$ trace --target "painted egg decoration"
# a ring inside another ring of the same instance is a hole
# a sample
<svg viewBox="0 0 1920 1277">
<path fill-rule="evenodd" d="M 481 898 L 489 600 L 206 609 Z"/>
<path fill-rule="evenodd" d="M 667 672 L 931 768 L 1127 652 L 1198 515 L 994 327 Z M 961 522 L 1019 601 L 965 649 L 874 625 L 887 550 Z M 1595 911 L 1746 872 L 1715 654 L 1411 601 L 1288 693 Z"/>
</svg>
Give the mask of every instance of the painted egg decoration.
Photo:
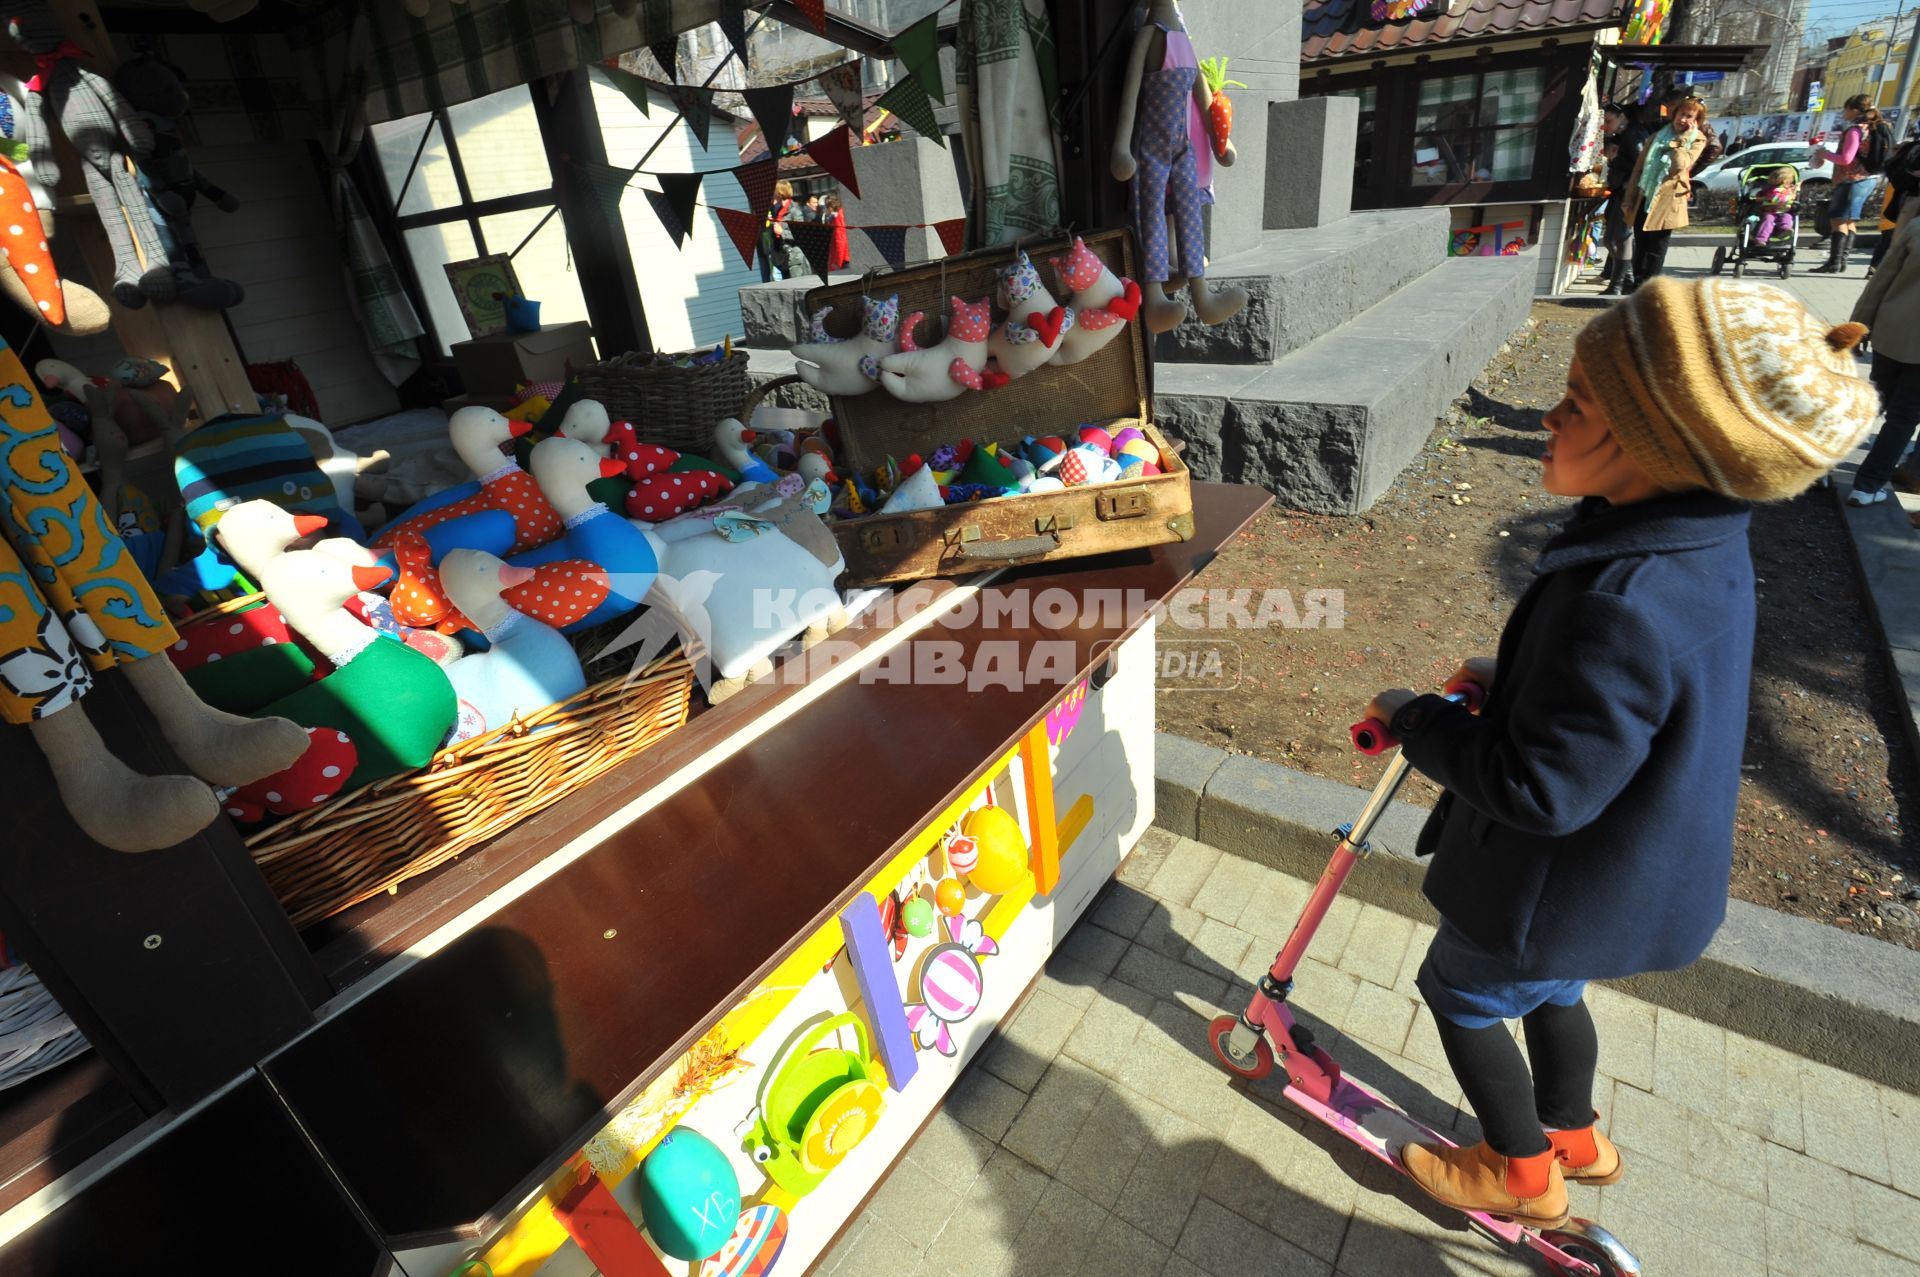
<svg viewBox="0 0 1920 1277">
<path fill-rule="evenodd" d="M 916 895 L 901 906 L 900 915 L 903 926 L 911 936 L 922 938 L 932 934 L 935 924 L 935 907 L 923 897 Z"/>
<path fill-rule="evenodd" d="M 786 1240 L 789 1226 L 785 1214 L 775 1205 L 759 1205 L 742 1212 L 732 1234 L 723 1249 L 703 1263 L 699 1270 L 699 1277 L 764 1277 L 772 1271 Z"/>
<path fill-rule="evenodd" d="M 963 833 L 975 841 L 978 849 L 978 861 L 969 876 L 973 884 L 986 894 L 1001 895 L 1015 888 L 1029 872 L 1029 853 L 1016 820 L 1002 807 L 993 806 L 975 809 L 963 821 Z"/>
<path fill-rule="evenodd" d="M 922 1002 L 937 1019 L 947 1024 L 957 1024 L 970 1018 L 978 1009 L 982 1000 L 984 983 L 980 963 L 974 955 L 958 943 L 944 943 L 930 951 L 921 972 Z"/>
<path fill-rule="evenodd" d="M 970 838 L 962 836 L 953 839 L 947 844 L 946 853 L 949 867 L 955 875 L 965 875 L 971 872 L 978 861 L 978 850 L 976 842 Z"/>
<path fill-rule="evenodd" d="M 951 916 L 958 915 L 964 910 L 966 899 L 965 887 L 956 878 L 947 878 L 939 882 L 935 889 L 935 904 L 941 913 Z"/>
<path fill-rule="evenodd" d="M 706 1137 L 685 1127 L 674 1127 L 642 1162 L 636 1172 L 639 1182 L 638 1198 L 646 1229 L 659 1249 L 680 1260 L 703 1260 L 720 1252 L 727 1244 L 740 1215 L 740 1197 L 737 1177 L 725 1154 Z"/>
</svg>

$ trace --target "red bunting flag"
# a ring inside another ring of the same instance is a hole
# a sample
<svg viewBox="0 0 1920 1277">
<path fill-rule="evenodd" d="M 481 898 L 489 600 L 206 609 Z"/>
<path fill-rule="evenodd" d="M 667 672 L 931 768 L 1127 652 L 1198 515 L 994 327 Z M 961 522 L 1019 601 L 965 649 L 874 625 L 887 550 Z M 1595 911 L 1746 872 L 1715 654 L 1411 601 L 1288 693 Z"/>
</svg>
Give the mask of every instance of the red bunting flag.
<svg viewBox="0 0 1920 1277">
<path fill-rule="evenodd" d="M 861 197 L 856 172 L 851 156 L 851 132 L 845 125 L 808 143 L 804 149 L 820 166 L 839 181 L 856 199 Z"/>
<path fill-rule="evenodd" d="M 946 253 L 950 256 L 960 253 L 964 245 L 965 227 L 965 218 L 955 218 L 936 223 L 935 227 Z"/>
<path fill-rule="evenodd" d="M 796 0 L 796 6 L 822 35 L 826 32 L 826 19 L 825 0 Z"/>
<path fill-rule="evenodd" d="M 739 210 L 724 208 L 715 208 L 714 210 L 740 253 L 746 266 L 751 268 L 754 264 L 764 216 Z"/>
<path fill-rule="evenodd" d="M 772 207 L 774 189 L 778 179 L 778 161 L 770 156 L 763 160 L 735 168 L 733 172 L 746 198 L 748 208 L 758 213 L 763 213 Z"/>
</svg>

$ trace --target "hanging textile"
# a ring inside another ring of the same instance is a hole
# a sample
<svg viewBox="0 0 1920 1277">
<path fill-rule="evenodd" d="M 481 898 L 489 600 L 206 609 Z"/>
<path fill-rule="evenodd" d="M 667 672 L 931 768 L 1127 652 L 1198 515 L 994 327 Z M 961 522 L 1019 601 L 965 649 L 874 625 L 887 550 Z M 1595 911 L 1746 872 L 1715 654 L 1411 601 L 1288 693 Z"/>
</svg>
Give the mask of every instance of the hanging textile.
<svg viewBox="0 0 1920 1277">
<path fill-rule="evenodd" d="M 574 23 L 567 5 L 548 0 L 472 0 L 459 4 L 434 0 L 425 18 L 414 19 L 394 0 L 366 0 L 357 6 L 337 6 L 286 37 L 303 63 L 321 46 L 346 39 L 348 25 L 341 12 L 357 7 L 369 25 L 365 73 L 368 117 L 373 123 L 402 118 L 477 98 L 584 65 L 601 64 L 626 51 L 673 42 L 678 34 L 748 9 L 748 0 L 645 0 L 628 19 L 614 14 L 607 0 L 599 0 L 596 23 Z"/>
<path fill-rule="evenodd" d="M 959 19 L 956 76 L 972 193 L 968 232 L 974 248 L 1007 243 L 1023 236 L 1053 230 L 1060 222 L 1060 175 L 1062 167 L 1056 111 L 1060 99 L 1053 33 L 1044 0 L 962 0 Z"/>
<path fill-rule="evenodd" d="M 1581 103 L 1570 141 L 1569 172 L 1577 174 L 1591 171 L 1600 164 L 1603 151 L 1603 113 L 1598 94 L 1596 69 L 1591 68 L 1582 89 Z"/>
</svg>

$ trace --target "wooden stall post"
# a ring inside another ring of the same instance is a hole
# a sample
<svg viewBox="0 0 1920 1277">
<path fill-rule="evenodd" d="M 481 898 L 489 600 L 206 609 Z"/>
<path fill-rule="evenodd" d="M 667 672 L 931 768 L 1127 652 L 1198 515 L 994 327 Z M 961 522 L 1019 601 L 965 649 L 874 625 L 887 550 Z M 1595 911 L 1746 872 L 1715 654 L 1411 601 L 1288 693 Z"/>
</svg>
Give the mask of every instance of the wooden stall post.
<svg viewBox="0 0 1920 1277">
<path fill-rule="evenodd" d="M 1061 842 L 1055 809 L 1055 797 L 1050 760 L 1047 722 L 1043 719 L 1029 731 L 1021 746 L 1022 770 L 1025 797 L 1033 833 L 1033 841 L 1030 852 L 1036 895 L 1049 896 L 1060 879 L 1060 854 Z"/>
</svg>

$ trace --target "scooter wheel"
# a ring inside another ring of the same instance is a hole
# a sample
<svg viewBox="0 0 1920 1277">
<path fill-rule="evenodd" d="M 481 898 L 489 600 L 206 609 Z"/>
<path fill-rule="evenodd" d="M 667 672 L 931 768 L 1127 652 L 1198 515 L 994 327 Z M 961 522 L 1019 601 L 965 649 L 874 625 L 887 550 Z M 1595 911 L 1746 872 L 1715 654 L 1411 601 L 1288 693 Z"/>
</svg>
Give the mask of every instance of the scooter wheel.
<svg viewBox="0 0 1920 1277">
<path fill-rule="evenodd" d="M 1233 1075 L 1249 1080 L 1258 1080 L 1270 1074 L 1276 1065 L 1269 1043 L 1264 1038 L 1258 1039 L 1251 1057 L 1237 1060 L 1230 1052 L 1229 1039 L 1239 1021 L 1239 1016 L 1228 1014 L 1216 1018 L 1210 1023 L 1208 1035 L 1210 1045 L 1219 1063 Z"/>
<path fill-rule="evenodd" d="M 1600 1231 L 1597 1238 L 1570 1231 L 1548 1230 L 1541 1234 L 1569 1256 L 1588 1265 L 1602 1277 L 1641 1277 L 1642 1271 L 1637 1260 L 1609 1234 Z M 1587 1276 L 1583 1270 L 1554 1264 L 1556 1274 Z"/>
</svg>

